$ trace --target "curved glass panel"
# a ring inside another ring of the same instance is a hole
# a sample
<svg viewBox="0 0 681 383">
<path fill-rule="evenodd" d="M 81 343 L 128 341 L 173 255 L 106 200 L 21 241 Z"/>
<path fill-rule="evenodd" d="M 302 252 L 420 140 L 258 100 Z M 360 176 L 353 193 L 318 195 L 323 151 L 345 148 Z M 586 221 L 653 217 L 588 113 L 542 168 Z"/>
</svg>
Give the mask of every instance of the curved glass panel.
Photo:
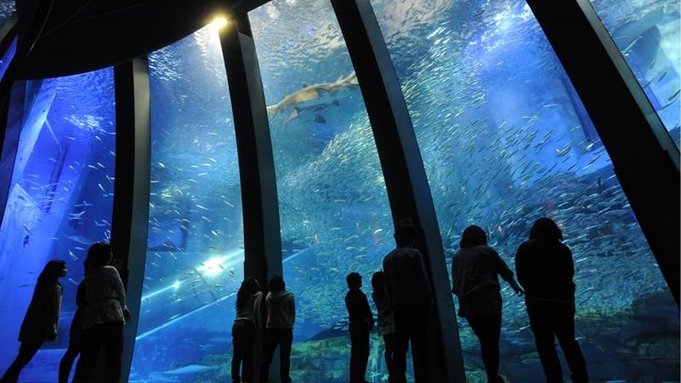
<svg viewBox="0 0 681 383">
<path fill-rule="evenodd" d="M 641 375 L 652 381 L 679 381 L 679 313 L 613 170 L 613 166 L 565 73 L 527 5 L 522 1 L 487 2 L 395 1 L 376 0 L 372 3 L 396 67 L 413 121 L 431 188 L 446 251 L 450 257 L 457 250 L 461 233 L 468 225 L 477 224 L 487 230 L 490 242 L 513 270 L 515 250 L 524 241 L 534 220 L 544 215 L 557 220 L 573 253 L 576 267 L 577 303 L 576 331 L 593 381 L 638 381 Z M 515 297 L 508 285 L 502 282 L 504 302 L 501 348 L 501 372 L 508 382 L 544 382 L 522 298 Z M 465 320 L 459 320 L 464 360 L 469 381 L 485 381 L 478 341 Z"/>
<path fill-rule="evenodd" d="M 380 269 L 383 256 L 394 247 L 392 219 L 375 143 L 362 98 L 342 35 L 329 1 L 273 1 L 249 14 L 258 54 L 269 113 L 280 209 L 283 251 L 283 268 L 287 289 L 295 293 L 297 314 L 294 332 L 294 349 L 291 362 L 291 378 L 298 382 L 347 382 L 349 359 L 346 307 L 343 300 L 347 290 L 346 275 L 351 272 L 360 272 L 364 280 L 363 290 L 371 302 L 371 274 Z M 384 376 L 383 358 L 377 352 L 369 363 L 367 378 Z M 375 335 L 375 347 L 382 347 L 382 341 Z"/>
<path fill-rule="evenodd" d="M 130 381 L 150 381 L 195 382 L 199 375 L 205 380 L 219 376 L 221 366 L 229 363 L 224 354 L 231 346 L 230 328 L 234 315 L 234 295 L 243 277 L 243 231 L 239 171 L 229 92 L 217 28 L 208 26 L 188 37 L 149 55 L 151 106 L 151 175 L 149 224 L 145 274 L 138 329 Z"/>
<path fill-rule="evenodd" d="M 57 341 L 45 343 L 29 365 L 22 372 L 20 381 L 48 381 L 56 379 L 59 361 L 69 341 L 69 326 L 75 310 L 76 289 L 84 273 L 83 264 L 89 246 L 98 241 L 109 241 L 111 225 L 115 160 L 115 123 L 113 69 L 104 70 L 73 76 L 16 83 L 13 95 L 22 95 L 10 104 L 11 121 L 21 121 L 20 139 L 15 158 L 10 190 L 0 231 L 0 295 L 5 307 L 3 312 L 17 315 L 0 315 L 0 370 L 4 372 L 14 358 L 19 347 L 17 337 L 38 276 L 49 259 L 62 259 L 67 262 L 68 274 L 62 280 L 63 296 Z"/>
<path fill-rule="evenodd" d="M 681 73 L 681 4 L 674 0 L 639 0 L 633 1 L 591 0 L 592 5 L 596 11 L 629 65 L 677 146 L 680 146 L 680 123 L 681 103 L 680 99 Z"/>
</svg>

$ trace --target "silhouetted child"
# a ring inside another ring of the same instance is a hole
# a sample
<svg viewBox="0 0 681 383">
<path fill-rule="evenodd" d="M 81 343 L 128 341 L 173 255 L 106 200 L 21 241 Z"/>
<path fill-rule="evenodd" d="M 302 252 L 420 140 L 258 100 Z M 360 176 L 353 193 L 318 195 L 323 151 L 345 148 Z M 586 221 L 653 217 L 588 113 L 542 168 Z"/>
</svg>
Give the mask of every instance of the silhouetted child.
<svg viewBox="0 0 681 383">
<path fill-rule="evenodd" d="M 370 332 L 374 325 L 374 319 L 365 294 L 361 291 L 362 281 L 361 275 L 355 272 L 353 272 L 347 275 L 346 279 L 349 290 L 345 297 L 345 301 L 349 316 L 349 330 L 351 341 L 350 374 L 350 383 L 366 383 L 365 376 L 367 367 L 370 348 Z"/>
<path fill-rule="evenodd" d="M 393 383 L 395 379 L 393 362 L 394 356 L 394 342 L 396 330 L 393 307 L 385 292 L 385 277 L 382 271 L 373 273 L 371 282 L 373 287 L 372 298 L 377 309 L 378 333 L 383 337 L 385 349 L 384 354 L 385 361 L 388 372 L 388 382 Z"/>
<path fill-rule="evenodd" d="M 45 266 L 39 277 L 30 303 L 21 326 L 19 337 L 21 344 L 17 357 L 0 380 L 3 383 L 16 383 L 22 370 L 30 361 L 45 341 L 54 341 L 57 337 L 57 327 L 60 314 L 63 288 L 58 279 L 66 276 L 67 270 L 66 263 L 61 260 L 51 260 Z"/>
</svg>

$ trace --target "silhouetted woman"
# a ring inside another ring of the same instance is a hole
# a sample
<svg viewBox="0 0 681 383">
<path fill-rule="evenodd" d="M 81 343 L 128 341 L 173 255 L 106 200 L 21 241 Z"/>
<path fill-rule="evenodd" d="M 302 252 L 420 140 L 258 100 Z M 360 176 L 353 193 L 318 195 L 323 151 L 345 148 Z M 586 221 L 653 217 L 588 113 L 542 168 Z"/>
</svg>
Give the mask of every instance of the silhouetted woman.
<svg viewBox="0 0 681 383">
<path fill-rule="evenodd" d="M 21 372 L 41 347 L 45 341 L 54 341 L 57 336 L 58 321 L 60 313 L 63 289 L 58 279 L 65 276 L 67 272 L 66 263 L 61 260 L 51 260 L 46 265 L 39 276 L 32 298 L 24 318 L 19 334 L 20 348 L 17 356 L 0 381 L 2 383 L 16 383 Z"/>
<path fill-rule="evenodd" d="M 268 382 L 269 368 L 274 356 L 275 349 L 279 346 L 280 356 L 280 379 L 281 383 L 291 383 L 290 373 L 290 360 L 293 338 L 293 328 L 295 320 L 295 300 L 293 294 L 285 289 L 285 282 L 281 276 L 273 276 L 269 282 L 269 291 L 265 299 L 267 308 L 266 337 L 266 345 L 265 360 L 263 361 L 260 379 L 263 382 Z"/>
<path fill-rule="evenodd" d="M 262 293 L 258 290 L 259 284 L 255 278 L 247 277 L 242 283 L 237 293 L 236 306 L 236 314 L 232 329 L 233 349 L 234 349 L 231 367 L 232 383 L 254 383 L 254 349 L 255 345 L 256 329 L 260 322 L 260 306 L 262 298 Z"/>
<path fill-rule="evenodd" d="M 387 371 L 388 369 L 388 382 L 391 383 L 395 382 L 394 369 L 394 342 L 396 330 L 393 308 L 385 292 L 385 277 L 383 271 L 378 271 L 373 274 L 371 279 L 373 289 L 372 298 L 377 309 L 378 327 L 378 333 L 383 337 L 385 350 L 384 355 Z"/>
<path fill-rule="evenodd" d="M 83 319 L 83 343 L 80 357 L 77 363 L 73 383 L 87 383 L 96 365 L 100 351 L 104 351 L 104 383 L 115 383 L 120 382 L 123 347 L 123 327 L 130 315 L 126 303 L 126 294 L 124 286 L 117 269 L 110 265 L 112 258 L 111 245 L 104 243 L 96 243 L 89 248 L 84 282 L 85 296 Z"/>
<path fill-rule="evenodd" d="M 528 240 L 520 245 L 517 251 L 515 260 L 518 279 L 526 293 L 526 306 L 539 357 L 548 383 L 563 383 L 562 370 L 555 347 L 555 338 L 557 338 L 572 373 L 572 383 L 588 383 L 588 376 L 585 360 L 575 336 L 574 326 L 575 306 L 574 266 L 571 250 L 561 242 L 563 238 L 561 230 L 554 221 L 548 218 L 540 218 L 533 224 Z"/>
<path fill-rule="evenodd" d="M 459 308 L 458 315 L 465 318 L 480 341 L 481 355 L 486 370 L 488 383 L 501 383 L 505 381 L 498 375 L 500 359 L 499 345 L 502 316 L 502 300 L 498 275 L 508 282 L 518 296 L 523 296 L 523 291 L 513 278 L 513 273 L 495 250 L 487 244 L 487 236 L 482 228 L 472 225 L 464 230 L 460 243 L 460 249 L 454 254 L 452 268 L 453 287 L 452 292 L 459 298 Z"/>
</svg>

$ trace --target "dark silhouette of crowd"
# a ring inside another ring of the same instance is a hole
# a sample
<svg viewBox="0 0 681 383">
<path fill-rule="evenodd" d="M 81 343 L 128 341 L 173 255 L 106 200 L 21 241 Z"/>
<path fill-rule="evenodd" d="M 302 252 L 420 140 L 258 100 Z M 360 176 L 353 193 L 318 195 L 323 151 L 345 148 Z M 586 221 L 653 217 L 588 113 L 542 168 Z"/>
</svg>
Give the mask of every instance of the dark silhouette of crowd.
<svg viewBox="0 0 681 383">
<path fill-rule="evenodd" d="M 452 257 L 452 292 L 457 298 L 459 316 L 464 318 L 479 341 L 481 355 L 489 383 L 503 383 L 500 367 L 500 345 L 503 302 L 499 277 L 508 283 L 518 296 L 524 296 L 529 322 L 547 383 L 563 383 L 563 373 L 555 344 L 556 338 L 569 367 L 572 383 L 589 383 L 585 359 L 575 336 L 575 302 L 574 265 L 571 250 L 562 241 L 562 231 L 552 219 L 543 217 L 534 222 L 527 240 L 520 244 L 515 255 L 515 274 L 495 249 L 487 244 L 487 233 L 480 226 L 470 225 L 462 233 L 459 250 Z M 376 322 L 368 298 L 362 290 L 362 275 L 353 271 L 346 275 L 347 291 L 344 301 L 348 313 L 350 345 L 349 383 L 365 383 L 371 348 L 371 332 L 376 324 L 384 346 L 383 356 L 390 383 L 407 383 L 407 354 L 411 348 L 415 383 L 428 383 L 428 347 L 427 336 L 435 303 L 424 256 L 416 245 L 423 233 L 414 225 L 400 225 L 395 231 L 395 248 L 383 257 L 382 269 L 373 273 L 371 298 L 377 311 Z M 69 332 L 69 345 L 59 365 L 59 383 L 67 383 L 74 362 L 79 356 L 72 383 L 90 382 L 99 362 L 103 383 L 120 382 L 123 345 L 123 326 L 130 319 L 125 289 L 118 270 L 111 265 L 113 255 L 110 244 L 96 243 L 90 247 L 84 264 L 85 276 L 78 286 L 75 312 Z M 291 383 L 290 368 L 296 310 L 295 295 L 287 290 L 283 277 L 276 275 L 269 280 L 267 295 L 261 291 L 259 282 L 254 277 L 245 277 L 237 293 L 232 333 L 233 354 L 231 372 L 232 383 L 268 383 L 275 350 L 279 350 L 279 379 L 281 383 Z M 21 372 L 45 342 L 56 340 L 63 288 L 59 281 L 67 272 L 65 261 L 53 260 L 47 263 L 39 277 L 19 333 L 20 348 L 15 360 L 0 379 L 0 383 L 17 383 Z"/>
</svg>

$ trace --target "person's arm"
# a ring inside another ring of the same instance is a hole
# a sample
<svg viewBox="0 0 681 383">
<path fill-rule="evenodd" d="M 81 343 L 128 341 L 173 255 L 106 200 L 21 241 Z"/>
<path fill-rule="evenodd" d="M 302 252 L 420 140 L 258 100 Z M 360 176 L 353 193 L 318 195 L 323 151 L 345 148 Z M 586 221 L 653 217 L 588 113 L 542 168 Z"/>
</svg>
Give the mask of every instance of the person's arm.
<svg viewBox="0 0 681 383">
<path fill-rule="evenodd" d="M 373 313 L 369 305 L 368 300 L 364 294 L 363 295 L 363 302 L 365 313 L 365 317 L 367 321 L 369 331 L 370 330 L 372 330 L 374 326 L 375 322 L 373 315 Z"/>
<path fill-rule="evenodd" d="M 514 277 L 513 273 L 502 258 L 494 250 L 494 257 L 496 258 L 497 268 L 497 273 L 502 276 L 502 277 L 513 289 L 518 296 L 524 296 L 524 290 L 519 286 Z"/>
<path fill-rule="evenodd" d="M 291 317 L 291 322 L 294 323 L 295 323 L 296 314 L 295 303 L 295 298 L 293 294 L 291 293 L 290 307 Z"/>
<path fill-rule="evenodd" d="M 119 300 L 123 313 L 126 322 L 130 320 L 131 314 L 126 302 L 126 294 L 125 287 L 118 271 L 115 267 L 112 266 L 112 282 L 116 298 Z"/>
<path fill-rule="evenodd" d="M 418 260 L 418 266 L 417 268 L 420 275 L 422 291 L 422 296 L 427 299 L 429 303 L 434 304 L 434 300 L 433 295 L 431 288 L 428 274 L 426 270 L 425 262 L 422 254 L 418 249 L 413 249 L 418 253 L 418 257 L 416 257 Z"/>
</svg>

